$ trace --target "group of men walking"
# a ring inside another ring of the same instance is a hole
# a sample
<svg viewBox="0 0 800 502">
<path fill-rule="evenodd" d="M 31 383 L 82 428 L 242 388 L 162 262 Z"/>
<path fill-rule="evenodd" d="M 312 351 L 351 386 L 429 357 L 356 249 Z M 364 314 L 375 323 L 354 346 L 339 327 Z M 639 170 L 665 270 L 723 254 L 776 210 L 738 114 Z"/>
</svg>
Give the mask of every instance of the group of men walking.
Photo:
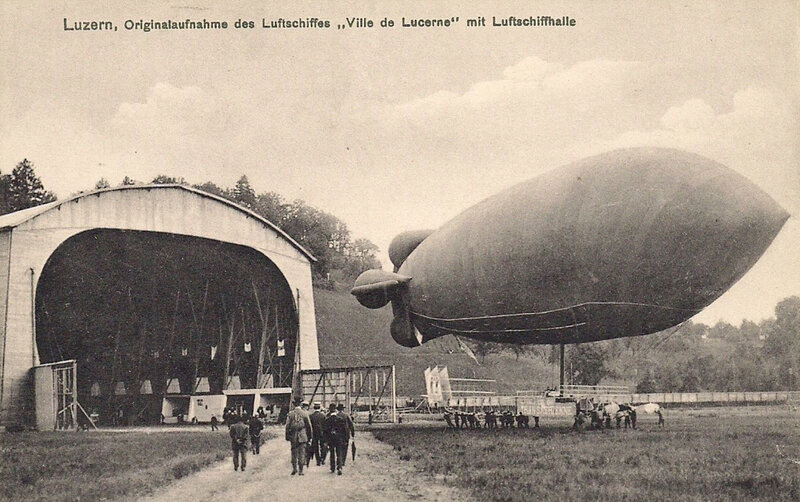
<svg viewBox="0 0 800 502">
<path fill-rule="evenodd" d="M 264 427 L 264 421 L 258 414 L 254 414 L 251 418 L 247 413 L 230 415 L 226 418 L 229 428 L 229 433 L 232 443 L 234 469 L 236 472 L 241 466 L 241 471 L 245 471 L 247 460 L 247 451 L 251 450 L 253 454 L 260 455 L 261 433 Z M 212 420 L 212 431 L 217 427 Z"/>
<path fill-rule="evenodd" d="M 314 403 L 314 413 L 308 414 L 309 402 L 296 400 L 294 409 L 287 415 L 285 430 L 285 439 L 291 443 L 291 450 L 292 474 L 304 475 L 304 467 L 308 467 L 313 456 L 318 467 L 325 464 L 326 456 L 330 457 L 330 471 L 342 476 L 342 470 L 346 462 L 348 450 L 355 431 L 352 419 L 346 412 L 343 404 L 336 405 L 331 403 L 327 414 L 322 413 L 319 403 Z M 352 446 L 353 455 L 355 452 L 355 442 Z"/>
<path fill-rule="evenodd" d="M 309 402 L 296 400 L 294 409 L 287 414 L 285 429 L 285 438 L 291 445 L 292 475 L 304 475 L 304 468 L 309 466 L 312 458 L 316 460 L 317 466 L 325 465 L 326 457 L 330 459 L 330 472 L 342 475 L 342 470 L 346 463 L 348 449 L 355 456 L 355 443 L 351 441 L 355 434 L 354 425 L 343 404 L 331 404 L 327 414 L 322 412 L 318 403 L 314 403 L 314 412 L 309 414 Z M 230 424 L 229 434 L 232 442 L 234 471 L 245 470 L 247 463 L 247 452 L 249 448 L 255 454 L 260 454 L 261 432 L 264 426 L 263 420 L 256 414 L 251 417 L 245 413 L 235 416 L 229 415 L 227 420 Z"/>
</svg>

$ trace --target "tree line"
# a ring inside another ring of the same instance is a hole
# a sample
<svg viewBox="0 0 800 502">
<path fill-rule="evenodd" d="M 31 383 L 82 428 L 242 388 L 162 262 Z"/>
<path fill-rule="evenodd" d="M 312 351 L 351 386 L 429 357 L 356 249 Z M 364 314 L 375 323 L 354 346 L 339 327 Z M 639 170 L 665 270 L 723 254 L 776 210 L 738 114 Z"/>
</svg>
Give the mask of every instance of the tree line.
<svg viewBox="0 0 800 502">
<path fill-rule="evenodd" d="M 229 200 L 263 217 L 281 229 L 315 256 L 317 262 L 312 265 L 312 277 L 315 286 L 331 289 L 338 285 L 349 287 L 357 276 L 365 270 L 382 266 L 377 257 L 380 248 L 367 239 L 353 237 L 346 224 L 334 215 L 309 205 L 302 200 L 296 199 L 288 202 L 281 194 L 273 192 L 256 193 L 245 174 L 232 187 L 226 188 L 209 181 L 197 184 L 189 184 L 185 179 L 166 175 L 159 175 L 147 183 L 158 184 L 179 184 L 186 185 Z M 35 174 L 33 163 L 25 159 L 16 165 L 10 174 L 4 175 L 0 171 L 0 215 L 57 200 L 55 195 L 45 189 L 41 181 Z M 92 188 L 101 189 L 112 187 L 107 179 L 101 178 Z M 137 181 L 125 175 L 120 185 L 136 185 Z"/>
<path fill-rule="evenodd" d="M 757 323 L 745 319 L 739 327 L 721 321 L 711 327 L 698 323 L 687 323 L 673 333 L 660 334 L 655 343 L 660 343 L 659 351 L 651 354 L 643 353 L 638 365 L 631 346 L 609 344 L 609 373 L 632 377 L 638 392 L 745 391 L 800 390 L 800 380 L 797 373 L 800 369 L 800 297 L 792 296 L 779 301 L 775 308 L 775 316 Z M 636 371 L 632 376 L 629 369 L 626 374 L 625 361 L 629 361 Z"/>
<path fill-rule="evenodd" d="M 689 320 L 677 327 L 649 335 L 567 346 L 565 358 L 566 382 L 579 385 L 626 384 L 638 392 L 762 391 L 783 390 L 800 390 L 800 296 L 791 296 L 780 301 L 775 308 L 775 315 L 758 323 L 745 319 L 739 327 L 721 321 L 711 326 Z M 468 342 L 477 356 L 484 359 L 491 354 L 505 354 L 523 358 L 539 358 L 552 365 L 559 365 L 559 346 L 539 346 L 509 345 L 484 342 Z"/>
</svg>

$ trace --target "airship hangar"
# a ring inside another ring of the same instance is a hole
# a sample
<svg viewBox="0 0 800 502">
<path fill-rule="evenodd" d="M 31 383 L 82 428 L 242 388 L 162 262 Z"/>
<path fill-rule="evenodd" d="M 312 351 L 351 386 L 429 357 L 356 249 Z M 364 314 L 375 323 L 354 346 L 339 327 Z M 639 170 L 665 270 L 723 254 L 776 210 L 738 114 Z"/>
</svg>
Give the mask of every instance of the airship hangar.
<svg viewBox="0 0 800 502">
<path fill-rule="evenodd" d="M 77 404 L 82 412 L 118 417 L 126 423 L 153 423 L 162 418 L 164 397 L 203 394 L 232 397 L 246 389 L 260 389 L 259 401 L 268 405 L 271 394 L 286 399 L 299 370 L 319 370 L 319 361 L 311 273 L 312 255 L 271 222 L 222 198 L 182 185 L 134 185 L 90 192 L 0 217 L 0 426 L 33 425 L 50 428 Z"/>
</svg>

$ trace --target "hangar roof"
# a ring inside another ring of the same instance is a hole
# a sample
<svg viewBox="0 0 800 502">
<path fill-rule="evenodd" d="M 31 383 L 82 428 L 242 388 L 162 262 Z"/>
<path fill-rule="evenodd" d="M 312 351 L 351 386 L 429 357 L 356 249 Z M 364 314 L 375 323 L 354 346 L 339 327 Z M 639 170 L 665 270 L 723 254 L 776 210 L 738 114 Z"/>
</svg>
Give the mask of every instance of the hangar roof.
<svg viewBox="0 0 800 502">
<path fill-rule="evenodd" d="M 277 226 L 256 213 L 223 198 L 189 186 L 178 184 L 153 184 L 149 185 L 132 185 L 82 192 L 68 198 L 14 212 L 0 216 L 0 230 L 12 229 L 50 210 L 57 208 L 63 204 L 92 195 L 96 195 L 113 191 L 127 190 L 180 189 L 208 198 L 229 206 L 256 219 L 280 235 L 312 262 L 316 261 L 315 257 L 308 251 Z"/>
</svg>

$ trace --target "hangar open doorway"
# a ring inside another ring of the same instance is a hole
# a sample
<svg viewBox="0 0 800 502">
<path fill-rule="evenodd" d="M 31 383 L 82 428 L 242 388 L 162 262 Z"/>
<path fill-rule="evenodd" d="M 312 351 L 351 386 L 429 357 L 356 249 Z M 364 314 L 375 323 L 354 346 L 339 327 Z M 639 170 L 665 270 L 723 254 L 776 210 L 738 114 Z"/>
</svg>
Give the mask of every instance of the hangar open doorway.
<svg viewBox="0 0 800 502">
<path fill-rule="evenodd" d="M 228 389 L 291 387 L 298 327 L 295 294 L 274 262 L 252 248 L 193 236 L 132 230 L 94 229 L 77 234 L 63 242 L 48 259 L 40 275 L 36 290 L 35 309 L 36 345 L 41 363 L 76 359 L 78 401 L 103 425 L 151 424 L 162 422 L 164 396 L 220 395 Z M 175 416 L 190 410 L 174 409 Z"/>
<path fill-rule="evenodd" d="M 261 357 L 257 334 L 253 336 L 253 326 L 272 326 L 256 317 L 252 299 L 240 300 L 250 291 L 264 292 L 244 279 L 224 295 L 225 309 L 217 308 L 217 326 L 213 325 L 216 284 L 209 278 L 206 316 L 201 323 L 206 281 L 195 276 L 196 264 L 213 258 L 215 252 L 237 257 L 232 263 L 216 260 L 220 281 L 238 273 L 261 277 L 265 268 L 283 282 L 282 295 L 291 297 L 291 308 L 281 315 L 281 305 L 272 319 L 284 316 L 291 323 L 279 325 L 279 330 L 294 329 L 297 356 L 294 365 L 285 362 L 281 368 L 317 369 L 319 365 L 311 270 L 315 258 L 281 229 L 257 214 L 220 197 L 183 185 L 132 185 L 79 193 L 69 198 L 0 216 L 0 427 L 22 427 L 35 425 L 34 367 L 43 362 L 61 360 L 69 350 L 87 350 L 77 358 L 78 393 L 86 396 L 85 365 L 99 367 L 104 378 L 93 380 L 87 394 L 106 401 L 141 400 L 163 386 L 166 393 L 181 392 L 181 385 L 201 393 L 217 380 L 230 387 L 258 379 L 251 362 Z M 81 290 L 93 288 L 91 270 L 58 283 L 59 274 L 44 269 L 55 266 L 56 260 L 72 258 L 77 267 L 92 257 L 101 264 L 117 262 L 117 269 L 106 267 L 101 279 L 117 278 L 126 265 L 118 259 L 127 235 L 139 234 L 155 237 L 137 244 L 151 255 L 139 261 L 150 266 L 141 274 L 127 274 L 145 285 L 148 278 L 172 282 L 171 295 L 148 295 L 146 289 L 118 287 L 103 295 L 90 296 Z M 199 356 L 195 375 L 194 360 L 205 342 L 212 340 L 212 332 L 224 342 L 230 337 L 230 359 L 237 368 L 220 374 L 210 350 L 213 346 L 227 358 L 228 350 L 222 344 L 208 346 L 208 362 Z M 100 320 L 87 315 L 94 309 L 115 313 L 116 323 L 106 331 L 87 334 L 87 326 L 60 322 L 66 319 L 82 319 L 95 327 Z M 161 363 L 148 365 L 144 350 L 149 350 L 151 341 L 168 340 L 172 325 L 163 320 L 176 318 L 172 343 L 147 353 Z M 176 270 L 158 264 L 158 252 L 163 247 L 173 248 L 168 258 L 184 267 Z M 283 375 L 275 369 L 269 378 L 261 371 L 262 385 L 276 385 Z M 71 300 L 58 295 L 65 289 L 84 299 L 79 312 Z M 131 377 L 148 369 L 157 376 L 164 374 L 166 381 Z M 289 331 L 283 340 L 282 353 L 294 358 Z M 76 246 L 88 237 L 97 236 L 98 250 L 87 244 L 78 252 Z M 53 312 L 36 301 L 47 301 L 48 295 L 55 297 Z M 144 309 L 151 296 L 159 301 L 156 311 Z M 135 406 L 122 410 L 122 420 L 127 422 Z M 39 334 L 37 324 L 46 326 L 52 321 L 50 332 Z M 139 334 L 137 346 L 129 333 L 134 326 Z M 180 336 L 193 342 L 179 347 Z M 267 314 L 264 298 L 259 296 L 263 314 Z M 250 336 L 257 342 L 244 346 Z M 184 246 L 164 244 L 184 241 Z"/>
</svg>

